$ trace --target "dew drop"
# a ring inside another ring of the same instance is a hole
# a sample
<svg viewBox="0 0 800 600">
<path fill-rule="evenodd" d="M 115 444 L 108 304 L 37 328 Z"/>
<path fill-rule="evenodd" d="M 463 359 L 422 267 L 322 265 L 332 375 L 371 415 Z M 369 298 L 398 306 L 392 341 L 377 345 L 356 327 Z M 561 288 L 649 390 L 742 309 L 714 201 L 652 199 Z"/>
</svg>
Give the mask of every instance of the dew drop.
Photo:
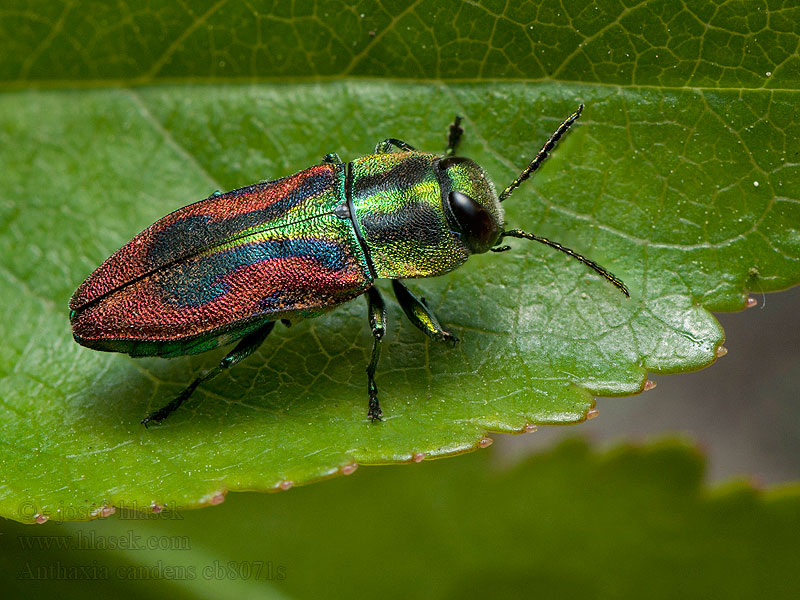
<svg viewBox="0 0 800 600">
<path fill-rule="evenodd" d="M 746 302 L 746 308 L 751 308 L 757 305 L 758 303 L 756 298 L 752 297 L 747 297 Z"/>
<path fill-rule="evenodd" d="M 479 444 L 478 444 L 480 448 L 486 448 L 492 445 L 493 443 L 493 439 L 488 437 L 483 437 L 479 442 Z"/>
<path fill-rule="evenodd" d="M 772 72 L 770 71 L 768 71 L 765 73 L 766 77 L 770 77 L 772 76 Z"/>
<path fill-rule="evenodd" d="M 588 411 L 586 415 L 586 419 L 589 420 L 596 418 L 599 414 L 599 409 L 595 408 L 593 408 Z"/>
<path fill-rule="evenodd" d="M 653 389 L 657 387 L 657 383 L 653 380 L 647 379 L 644 385 L 643 390 L 644 391 L 648 391 Z"/>
<path fill-rule="evenodd" d="M 284 490 L 288 490 L 294 486 L 293 481 L 289 480 L 283 480 L 279 485 L 280 489 L 286 491 Z"/>
<path fill-rule="evenodd" d="M 722 345 L 721 345 L 717 348 L 716 353 L 716 357 L 719 358 L 726 355 L 728 352 L 727 348 L 726 348 Z"/>
<path fill-rule="evenodd" d="M 164 506 L 160 505 L 156 503 L 152 503 L 154 504 L 151 504 L 151 511 L 155 514 L 161 513 L 164 509 Z"/>
<path fill-rule="evenodd" d="M 225 500 L 225 496 L 224 494 L 220 492 L 215 495 L 210 499 L 209 503 L 213 506 L 218 505 L 224 502 Z"/>
<path fill-rule="evenodd" d="M 412 460 L 417 463 L 421 462 L 425 459 L 425 455 L 426 456 L 424 452 L 417 452 L 412 456 Z"/>
<path fill-rule="evenodd" d="M 48 521 L 49 519 L 50 518 L 46 515 L 40 514 L 37 513 L 34 517 L 35 522 L 38 524 L 42 524 Z"/>
<path fill-rule="evenodd" d="M 531 433 L 537 431 L 538 427 L 534 424 L 526 424 L 523 430 L 526 433 Z"/>
<path fill-rule="evenodd" d="M 759 182 L 757 181 L 753 181 L 753 186 L 755 187 L 759 187 Z"/>
</svg>

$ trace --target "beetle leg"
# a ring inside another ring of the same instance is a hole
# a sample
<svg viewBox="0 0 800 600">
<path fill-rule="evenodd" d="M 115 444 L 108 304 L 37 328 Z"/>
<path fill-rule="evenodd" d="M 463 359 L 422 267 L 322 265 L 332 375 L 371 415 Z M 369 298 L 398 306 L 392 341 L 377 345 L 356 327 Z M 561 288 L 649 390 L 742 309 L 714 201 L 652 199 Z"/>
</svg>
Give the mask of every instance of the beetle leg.
<svg viewBox="0 0 800 600">
<path fill-rule="evenodd" d="M 337 153 L 333 152 L 334 153 L 329 153 L 324 156 L 322 160 L 323 164 L 331 164 L 335 165 L 342 164 L 342 160 Z"/>
<path fill-rule="evenodd" d="M 159 422 L 165 419 L 173 412 L 179 408 L 184 401 L 188 399 L 200 383 L 210 380 L 249 356 L 262 344 L 274 327 L 275 322 L 269 322 L 242 338 L 233 350 L 220 361 L 219 365 L 198 377 L 179 395 L 165 406 L 147 415 L 141 422 L 145 427 L 151 422 Z"/>
<path fill-rule="evenodd" d="M 381 420 L 382 414 L 378 399 L 378 392 L 374 377 L 380 354 L 380 344 L 386 328 L 386 312 L 384 302 L 377 288 L 371 287 L 367 292 L 368 316 L 373 338 L 373 344 L 371 360 L 367 368 L 369 403 L 368 416 L 372 421 Z"/>
<path fill-rule="evenodd" d="M 458 342 L 458 338 L 454 335 L 444 329 L 435 315 L 424 300 L 418 298 L 399 280 L 393 278 L 392 283 L 394 292 L 399 304 L 411 322 L 428 336 L 435 340 L 444 342 L 454 345 Z"/>
<path fill-rule="evenodd" d="M 460 125 L 463 117 L 456 115 L 453 123 L 449 126 L 448 135 L 448 144 L 445 152 L 445 156 L 451 156 L 455 155 L 457 147 L 465 130 Z"/>
<path fill-rule="evenodd" d="M 394 138 L 388 138 L 376 144 L 375 150 L 375 154 L 380 154 L 392 152 L 392 145 L 402 151 L 415 151 L 416 149 L 409 144 L 401 140 Z"/>
</svg>

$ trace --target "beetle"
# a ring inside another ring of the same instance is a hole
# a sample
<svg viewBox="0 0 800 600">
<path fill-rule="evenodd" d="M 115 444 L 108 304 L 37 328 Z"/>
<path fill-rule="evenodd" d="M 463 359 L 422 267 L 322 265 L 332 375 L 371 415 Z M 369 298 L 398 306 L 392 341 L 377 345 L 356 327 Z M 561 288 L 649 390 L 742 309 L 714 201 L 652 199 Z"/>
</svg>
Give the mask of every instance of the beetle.
<svg viewBox="0 0 800 600">
<path fill-rule="evenodd" d="M 210 197 L 172 212 L 147 228 L 107 259 L 78 287 L 69 304 L 73 337 L 79 344 L 96 350 L 126 353 L 134 357 L 173 357 L 199 353 L 239 341 L 216 367 L 198 376 L 179 396 L 141 420 L 144 425 L 162 421 L 188 399 L 201 382 L 210 380 L 255 352 L 277 323 L 315 317 L 358 296 L 365 294 L 373 339 L 371 359 L 367 367 L 368 416 L 374 423 L 382 418 L 375 376 L 387 320 L 384 300 L 373 285 L 376 279 L 390 278 L 397 301 L 411 322 L 434 340 L 455 344 L 458 338 L 444 328 L 425 300 L 412 293 L 400 279 L 440 276 L 459 267 L 473 254 L 510 250 L 503 238 L 520 238 L 540 242 L 565 253 L 593 269 L 629 297 L 627 286 L 612 273 L 580 254 L 557 243 L 518 229 L 505 229 L 501 203 L 535 171 L 584 109 L 582 104 L 554 132 L 526 168 L 499 196 L 485 171 L 473 161 L 455 154 L 464 131 L 458 115 L 450 126 L 444 155 L 421 152 L 402 140 L 387 138 L 376 145 L 374 153 L 345 163 L 334 152 L 325 156 L 320 164 L 283 178 L 259 183 Z"/>
</svg>

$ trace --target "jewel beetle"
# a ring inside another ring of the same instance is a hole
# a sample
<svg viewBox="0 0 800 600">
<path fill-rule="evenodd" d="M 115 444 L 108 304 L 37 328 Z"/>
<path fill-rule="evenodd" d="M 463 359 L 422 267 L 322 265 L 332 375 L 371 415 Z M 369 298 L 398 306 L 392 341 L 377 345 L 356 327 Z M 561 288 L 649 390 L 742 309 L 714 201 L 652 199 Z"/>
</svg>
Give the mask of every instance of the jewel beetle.
<svg viewBox="0 0 800 600">
<path fill-rule="evenodd" d="M 148 227 L 106 260 L 77 288 L 69 303 L 72 332 L 77 343 L 96 350 L 126 353 L 134 357 L 191 355 L 238 342 L 216 367 L 198 376 L 180 395 L 142 420 L 143 424 L 162 421 L 185 401 L 201 383 L 215 377 L 252 354 L 272 331 L 275 323 L 315 317 L 358 296 L 365 294 L 373 340 L 371 359 L 367 367 L 368 417 L 374 421 L 382 419 L 375 377 L 386 320 L 385 303 L 374 285 L 375 279 L 390 279 L 397 301 L 411 322 L 434 340 L 453 344 L 459 340 L 444 328 L 425 300 L 414 295 L 400 279 L 440 276 L 461 266 L 473 254 L 511 249 L 500 242 L 505 238 L 520 238 L 540 242 L 567 254 L 593 269 L 628 296 L 624 283 L 598 264 L 564 246 L 518 229 L 505 229 L 501 203 L 534 172 L 581 113 L 583 104 L 555 130 L 524 171 L 499 194 L 481 166 L 455 153 L 463 133 L 460 116 L 450 126 L 447 146 L 443 155 L 418 151 L 405 142 L 391 137 L 377 143 L 374 153 L 345 163 L 334 152 L 325 156 L 321 163 L 290 176 L 220 193 L 175 211 Z"/>
</svg>

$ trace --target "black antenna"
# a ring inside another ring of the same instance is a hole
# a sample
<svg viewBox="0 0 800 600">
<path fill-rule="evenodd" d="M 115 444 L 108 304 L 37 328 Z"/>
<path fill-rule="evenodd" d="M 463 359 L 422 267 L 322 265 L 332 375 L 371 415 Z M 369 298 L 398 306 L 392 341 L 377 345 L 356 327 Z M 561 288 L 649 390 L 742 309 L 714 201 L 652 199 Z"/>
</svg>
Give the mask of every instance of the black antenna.
<svg viewBox="0 0 800 600">
<path fill-rule="evenodd" d="M 536 170 L 545 159 L 558 141 L 580 115 L 585 105 L 580 104 L 577 110 L 564 121 L 550 137 L 527 167 L 499 196 L 499 201 L 502 202 L 509 197 L 514 190 L 523 182 L 529 178 L 532 173 Z"/>
<path fill-rule="evenodd" d="M 542 243 L 565 253 L 591 268 L 601 275 L 621 291 L 626 297 L 630 297 L 628 289 L 622 281 L 610 272 L 593 261 L 582 255 L 558 243 L 542 237 L 517 229 L 502 232 L 500 239 L 507 237 L 532 240 Z M 508 245 L 491 249 L 497 251 L 504 251 L 508 249 Z"/>
<path fill-rule="evenodd" d="M 610 272 L 593 261 L 569 248 L 545 238 L 517 229 L 513 229 L 501 233 L 498 243 L 505 237 L 509 237 L 521 239 L 526 239 L 539 242 L 565 253 L 594 270 L 601 275 L 621 291 L 626 297 L 630 297 L 628 289 L 622 281 Z M 500 203 L 508 198 L 517 187 L 528 178 L 543 162 L 559 140 L 569 128 L 580 116 L 585 105 L 580 104 L 575 112 L 564 121 L 550 137 L 527 167 L 499 196 Z M 493 252 L 501 252 L 509 250 L 509 245 L 492 247 Z"/>
</svg>

